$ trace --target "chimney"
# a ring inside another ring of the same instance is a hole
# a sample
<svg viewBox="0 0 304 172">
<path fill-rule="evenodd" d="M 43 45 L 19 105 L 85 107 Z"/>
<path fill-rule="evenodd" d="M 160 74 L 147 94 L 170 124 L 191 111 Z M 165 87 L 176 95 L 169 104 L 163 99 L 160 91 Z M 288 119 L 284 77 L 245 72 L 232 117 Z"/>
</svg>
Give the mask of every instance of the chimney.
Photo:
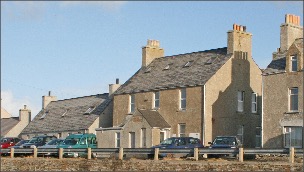
<svg viewBox="0 0 304 172">
<path fill-rule="evenodd" d="M 51 96 L 51 91 L 49 91 L 48 94 L 48 96 L 42 96 L 42 109 L 45 109 L 48 104 L 53 101 L 57 101 L 57 97 L 55 96 Z"/>
<path fill-rule="evenodd" d="M 246 26 L 239 25 L 237 24 L 233 24 L 233 30 L 229 30 L 227 33 L 228 33 L 227 44 L 227 52 L 228 54 L 233 53 L 234 55 L 235 58 L 236 56 L 237 55 L 239 59 L 240 58 L 244 59 L 251 58 L 252 48 L 252 34 L 247 32 L 246 30 Z"/>
<path fill-rule="evenodd" d="M 147 40 L 147 45 L 144 47 L 142 47 L 142 67 L 146 67 L 147 66 L 156 58 L 163 57 L 164 55 L 164 49 L 160 48 L 160 44 L 159 41 L 155 40 Z"/>
<path fill-rule="evenodd" d="M 285 17 L 285 23 L 281 24 L 280 29 L 280 51 L 284 52 L 285 51 L 290 47 L 295 40 L 295 39 L 299 38 L 303 38 L 303 28 L 304 27 L 300 26 L 300 16 L 298 16 L 290 14 L 286 14 Z"/>
<path fill-rule="evenodd" d="M 24 105 L 24 109 L 20 109 L 19 112 L 19 121 L 22 121 L 24 123 L 24 127 L 28 125 L 31 120 L 31 110 L 27 109 L 27 107 L 28 106 Z"/>
<path fill-rule="evenodd" d="M 116 78 L 116 84 L 109 84 L 109 95 L 113 94 L 121 85 L 120 83 L 119 85 L 119 80 L 120 79 Z"/>
</svg>

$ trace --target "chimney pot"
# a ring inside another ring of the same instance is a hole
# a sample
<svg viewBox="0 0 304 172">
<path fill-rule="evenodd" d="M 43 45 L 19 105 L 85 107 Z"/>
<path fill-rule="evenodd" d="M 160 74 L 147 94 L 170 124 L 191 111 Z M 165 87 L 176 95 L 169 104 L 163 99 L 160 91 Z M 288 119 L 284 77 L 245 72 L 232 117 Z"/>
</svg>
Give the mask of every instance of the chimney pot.
<svg viewBox="0 0 304 172">
<path fill-rule="evenodd" d="M 119 84 L 119 78 L 116 78 L 116 84 Z"/>
<path fill-rule="evenodd" d="M 233 24 L 233 30 L 236 30 L 236 24 Z"/>
<path fill-rule="evenodd" d="M 289 23 L 292 23 L 293 22 L 292 17 L 292 15 L 289 15 Z"/>
<path fill-rule="evenodd" d="M 285 17 L 285 23 L 289 23 L 289 14 L 286 14 Z"/>
<path fill-rule="evenodd" d="M 28 106 L 24 105 L 24 109 L 26 109 L 26 107 Z"/>
<path fill-rule="evenodd" d="M 246 32 L 246 26 L 243 26 L 243 31 Z"/>
<path fill-rule="evenodd" d="M 48 96 L 51 96 L 51 91 L 49 91 L 48 94 Z"/>
<path fill-rule="evenodd" d="M 243 27 L 244 26 L 240 25 L 240 31 L 243 31 Z"/>
</svg>

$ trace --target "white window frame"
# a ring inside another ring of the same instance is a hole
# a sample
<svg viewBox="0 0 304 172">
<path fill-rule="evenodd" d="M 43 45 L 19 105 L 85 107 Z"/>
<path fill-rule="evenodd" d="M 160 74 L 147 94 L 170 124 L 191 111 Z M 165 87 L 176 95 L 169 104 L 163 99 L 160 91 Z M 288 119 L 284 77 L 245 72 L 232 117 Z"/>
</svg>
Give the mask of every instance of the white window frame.
<svg viewBox="0 0 304 172">
<path fill-rule="evenodd" d="M 237 112 L 243 112 L 244 110 L 244 91 L 238 91 L 237 94 L 238 105 L 237 108 Z"/>
<path fill-rule="evenodd" d="M 297 72 L 298 68 L 298 62 L 297 55 L 294 55 L 290 57 L 291 64 L 290 67 L 290 71 L 293 72 Z"/>
<path fill-rule="evenodd" d="M 130 101 L 129 108 L 129 113 L 131 113 L 135 112 L 135 95 L 133 94 L 129 96 L 129 103 Z"/>
<path fill-rule="evenodd" d="M 154 92 L 153 97 L 153 109 L 159 109 L 160 101 L 160 92 L 158 91 L 156 92 Z"/>
<path fill-rule="evenodd" d="M 121 133 L 119 132 L 115 132 L 115 148 L 119 148 L 120 146 L 120 142 L 121 138 L 120 140 L 121 136 Z"/>
<path fill-rule="evenodd" d="M 284 148 L 288 148 L 292 147 L 297 148 L 302 148 L 303 140 L 302 127 L 300 126 L 285 126 L 283 129 L 284 140 L 283 143 L 284 141 L 283 145 L 284 143 Z M 296 139 L 296 135 L 297 136 L 301 137 L 298 139 L 300 143 L 297 145 L 291 144 L 294 142 L 291 140 Z M 289 142 L 286 142 L 287 141 Z"/>
<path fill-rule="evenodd" d="M 251 112 L 253 113 L 257 113 L 257 96 L 258 98 L 257 93 L 252 93 L 252 97 Z"/>
<path fill-rule="evenodd" d="M 298 87 L 293 87 L 288 89 L 290 90 L 288 91 L 289 95 L 289 111 L 292 112 L 298 112 L 299 108 L 299 91 Z M 292 90 L 297 90 L 297 93 L 293 93 Z M 296 100 L 296 105 L 293 105 L 291 104 L 295 103 Z M 294 107 L 291 106 L 296 106 L 296 108 Z"/>
<path fill-rule="evenodd" d="M 261 142 L 262 136 L 261 138 L 262 132 L 261 127 L 256 127 L 256 137 L 255 148 L 261 148 L 262 143 Z"/>
<path fill-rule="evenodd" d="M 181 137 L 186 137 L 186 124 L 184 123 L 179 123 L 178 126 L 178 136 Z M 182 127 L 181 126 L 185 127 L 184 128 L 184 132 L 181 131 Z"/>
<path fill-rule="evenodd" d="M 186 98 L 187 100 L 187 95 L 186 88 L 183 88 L 179 90 L 179 99 L 180 97 L 179 105 L 179 109 L 182 110 L 186 110 L 187 103 Z M 183 107 L 183 103 L 184 101 L 184 105 Z M 183 96 L 184 94 L 184 98 Z"/>
<path fill-rule="evenodd" d="M 243 144 L 244 137 L 243 139 L 244 133 L 244 125 L 239 125 L 238 132 L 237 131 L 237 136 L 241 142 Z"/>
</svg>

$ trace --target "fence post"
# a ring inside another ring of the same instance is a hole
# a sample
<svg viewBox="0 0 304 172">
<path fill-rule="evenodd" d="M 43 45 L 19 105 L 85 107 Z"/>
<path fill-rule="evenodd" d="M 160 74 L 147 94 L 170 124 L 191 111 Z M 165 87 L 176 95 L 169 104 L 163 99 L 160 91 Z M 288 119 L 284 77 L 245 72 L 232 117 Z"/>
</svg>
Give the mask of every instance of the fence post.
<svg viewBox="0 0 304 172">
<path fill-rule="evenodd" d="M 59 159 L 62 159 L 63 157 L 63 148 L 59 148 Z"/>
<path fill-rule="evenodd" d="M 121 146 L 119 149 L 119 160 L 123 160 L 123 148 Z"/>
<path fill-rule="evenodd" d="M 38 153 L 37 148 L 36 146 L 33 150 L 34 156 L 34 158 L 37 158 L 37 151 Z"/>
<path fill-rule="evenodd" d="M 87 151 L 88 152 L 87 159 L 91 159 L 91 154 L 92 156 L 91 152 L 91 148 L 88 148 Z"/>
<path fill-rule="evenodd" d="M 199 153 L 198 155 L 199 151 L 198 153 L 198 148 L 194 148 L 194 157 L 195 161 L 198 161 L 198 157 Z"/>
<path fill-rule="evenodd" d="M 159 148 L 155 148 L 154 159 L 154 160 L 158 160 Z"/>
<path fill-rule="evenodd" d="M 289 160 L 290 163 L 294 163 L 294 147 L 290 147 L 289 154 L 290 155 Z"/>
<path fill-rule="evenodd" d="M 239 162 L 243 162 L 243 157 L 244 153 L 243 148 L 239 148 Z"/>
<path fill-rule="evenodd" d="M 14 158 L 14 148 L 10 148 L 10 157 L 13 158 Z"/>
</svg>

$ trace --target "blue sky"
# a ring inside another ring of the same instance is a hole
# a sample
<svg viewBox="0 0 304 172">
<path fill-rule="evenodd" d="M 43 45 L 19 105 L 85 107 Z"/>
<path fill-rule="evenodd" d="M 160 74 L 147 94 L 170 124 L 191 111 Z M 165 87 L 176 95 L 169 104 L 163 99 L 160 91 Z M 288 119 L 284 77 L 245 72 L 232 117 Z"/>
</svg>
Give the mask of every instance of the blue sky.
<svg viewBox="0 0 304 172">
<path fill-rule="evenodd" d="M 141 2 L 135 1 L 93 1 L 89 2 L 73 1 L 33 2 L 27 1 L 1 2 L 1 106 L 14 116 L 18 115 L 19 110 L 25 103 L 32 112 L 32 116 L 36 115 L 42 107 L 42 95 L 47 95 L 49 91 L 60 100 L 108 92 L 108 85 L 114 83 L 117 77 L 122 84 L 133 75 L 141 66 L 141 47 L 146 45 L 147 39 L 160 40 L 160 45 L 168 56 L 224 47 L 227 47 L 227 31 L 232 29 L 234 23 L 246 26 L 248 32 L 252 33 L 252 56 L 260 68 L 265 68 L 270 63 L 273 52 L 280 46 L 280 25 L 284 22 L 285 14 L 294 14 L 301 17 L 301 23 L 303 27 L 303 1 L 254 1 L 250 2 L 246 1 L 193 1 L 189 2 L 183 1 L 145 1 Z"/>
</svg>

